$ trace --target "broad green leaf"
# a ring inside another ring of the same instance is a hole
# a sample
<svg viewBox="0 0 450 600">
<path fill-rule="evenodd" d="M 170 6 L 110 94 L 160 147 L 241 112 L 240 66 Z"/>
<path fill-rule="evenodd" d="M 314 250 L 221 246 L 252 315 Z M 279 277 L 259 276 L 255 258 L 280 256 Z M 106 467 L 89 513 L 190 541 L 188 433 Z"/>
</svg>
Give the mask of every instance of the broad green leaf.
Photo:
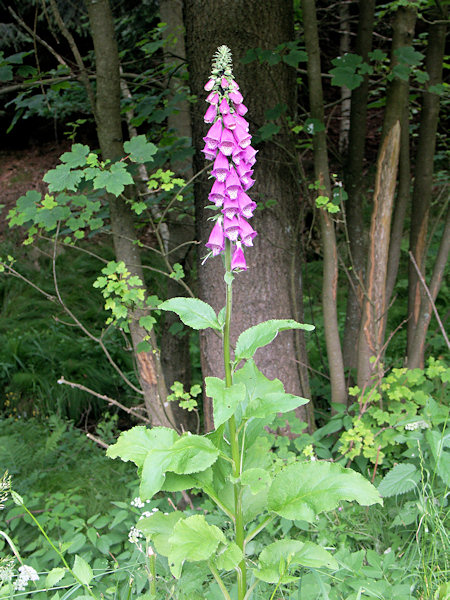
<svg viewBox="0 0 450 600">
<path fill-rule="evenodd" d="M 204 471 L 216 461 L 219 454 L 219 451 L 210 440 L 203 436 L 186 434 L 184 435 L 175 442 L 170 450 L 170 462 L 167 469 L 178 474 L 189 474 Z"/>
<path fill-rule="evenodd" d="M 46 578 L 45 583 L 46 588 L 51 588 L 63 578 L 67 572 L 65 568 L 60 567 L 56 567 L 51 570 L 48 574 Z"/>
<path fill-rule="evenodd" d="M 238 405 L 245 399 L 246 389 L 243 383 L 234 384 L 226 388 L 224 380 L 214 377 L 205 377 L 206 389 L 206 394 L 213 399 L 213 403 L 214 425 L 216 429 L 222 424 L 226 422 L 235 412 Z"/>
<path fill-rule="evenodd" d="M 84 166 L 86 163 L 86 158 L 90 151 L 88 146 L 77 143 L 77 144 L 72 145 L 70 152 L 66 152 L 59 158 L 62 162 L 67 164 L 70 169 Z"/>
<path fill-rule="evenodd" d="M 292 329 L 302 329 L 308 331 L 314 330 L 314 326 L 307 324 L 302 324 L 290 319 L 281 319 L 279 320 L 271 320 L 260 323 L 242 332 L 237 341 L 235 352 L 235 361 L 238 362 L 243 359 L 252 358 L 256 350 L 261 347 L 268 345 L 277 335 L 281 331 Z"/>
<path fill-rule="evenodd" d="M 179 521 L 175 525 L 170 541 L 171 549 L 168 557 L 171 573 L 178 579 L 181 574 L 182 565 L 184 561 L 193 562 L 208 560 L 215 552 L 220 542 L 225 544 L 226 540 L 224 534 L 218 527 L 208 524 L 203 515 L 195 515 Z"/>
<path fill-rule="evenodd" d="M 134 462 L 138 467 L 142 467 L 147 454 L 153 449 L 158 448 L 170 448 L 178 437 L 178 435 L 174 430 L 163 427 L 157 427 L 150 429 L 143 426 L 136 426 L 129 430 L 121 433 L 120 437 L 115 444 L 108 447 L 106 454 L 113 459 L 119 457 L 125 462 L 130 461 Z"/>
<path fill-rule="evenodd" d="M 331 84 L 337 86 L 342 87 L 346 87 L 350 90 L 353 90 L 359 87 L 359 86 L 363 81 L 363 76 L 355 72 L 354 68 L 350 66 L 341 66 L 333 68 L 329 71 L 332 76 Z"/>
<path fill-rule="evenodd" d="M 275 392 L 266 394 L 263 398 L 258 398 L 253 400 L 248 403 L 245 413 L 246 418 L 266 418 L 273 414 L 288 412 L 309 402 L 309 400 L 301 397 L 296 396 L 291 394 Z"/>
<path fill-rule="evenodd" d="M 216 565 L 219 570 L 223 570 L 230 571 L 236 568 L 243 559 L 243 554 L 241 550 L 235 542 L 231 542 L 224 550 L 217 555 L 215 561 Z"/>
<path fill-rule="evenodd" d="M 431 450 L 436 467 L 436 471 L 448 488 L 450 485 L 450 453 L 444 449 L 449 445 L 450 437 L 450 433 L 445 434 L 432 430 L 427 430 L 425 436 Z"/>
<path fill-rule="evenodd" d="M 241 481 L 242 485 L 248 485 L 250 489 L 252 494 L 256 494 L 266 489 L 270 486 L 271 481 L 271 477 L 269 473 L 265 470 L 261 468 L 252 468 L 243 472 L 241 476 Z"/>
<path fill-rule="evenodd" d="M 388 497 L 405 493 L 415 488 L 420 478 L 420 475 L 416 467 L 410 463 L 402 463 L 395 466 L 384 476 L 378 487 L 379 493 L 384 497 Z"/>
<path fill-rule="evenodd" d="M 158 492 L 162 489 L 165 481 L 165 473 L 170 463 L 171 458 L 169 449 L 152 449 L 147 455 L 144 461 L 141 473 L 141 480 L 139 490 L 139 495 L 142 500 L 149 500 Z"/>
<path fill-rule="evenodd" d="M 275 477 L 270 488 L 268 501 L 270 510 L 285 518 L 293 520 L 304 520 L 308 522 L 313 522 L 317 514 L 336 508 L 341 500 L 355 501 L 363 505 L 370 505 L 376 503 L 383 504 L 382 499 L 374 486 L 361 475 L 350 469 L 345 468 L 335 463 L 325 462 L 306 462 L 289 465 Z"/>
<path fill-rule="evenodd" d="M 30 190 L 23 196 L 18 199 L 16 203 L 16 207 L 11 210 L 8 215 L 9 225 L 11 227 L 15 225 L 22 225 L 28 221 L 34 221 L 37 213 L 37 206 L 41 201 L 41 194 L 35 190 Z"/>
<path fill-rule="evenodd" d="M 289 54 L 283 56 L 283 61 L 287 64 L 292 67 L 297 68 L 300 62 L 307 62 L 308 58 L 307 57 L 307 53 L 303 50 L 298 50 L 294 49 L 289 52 Z"/>
<path fill-rule="evenodd" d="M 182 491 L 193 488 L 194 487 L 198 487 L 197 479 L 191 476 L 191 475 L 177 474 L 170 471 L 166 473 L 166 477 L 163 485 L 161 489 L 163 491 L 173 492 Z"/>
<path fill-rule="evenodd" d="M 83 177 L 82 171 L 78 170 L 72 171 L 68 164 L 59 164 L 56 168 L 49 171 L 44 175 L 43 180 L 49 184 L 49 191 L 51 192 L 69 190 L 76 191 L 79 183 Z"/>
<path fill-rule="evenodd" d="M 124 151 L 128 154 L 131 161 L 138 163 L 143 163 L 153 161 L 153 155 L 157 152 L 157 148 L 152 142 L 148 142 L 145 135 L 139 135 L 124 143 Z"/>
<path fill-rule="evenodd" d="M 420 64 L 424 58 L 424 54 L 415 50 L 412 46 L 404 46 L 394 50 L 394 54 L 400 62 L 404 63 L 411 66 L 416 66 Z"/>
<path fill-rule="evenodd" d="M 254 574 L 260 579 L 269 583 L 277 583 L 280 579 L 280 575 L 284 575 L 281 579 L 282 582 L 292 581 L 293 577 L 287 576 L 290 567 L 303 566 L 313 568 L 319 568 L 324 566 L 334 569 L 338 569 L 338 564 L 331 554 L 320 546 L 310 542 L 304 542 L 288 539 L 284 539 L 266 546 L 259 556 L 259 570 L 254 570 Z M 284 565 L 284 572 L 280 573 L 280 565 Z"/>
<path fill-rule="evenodd" d="M 90 566 L 83 558 L 76 554 L 73 569 L 73 571 L 78 580 L 87 586 L 93 578 L 93 572 Z"/>
<path fill-rule="evenodd" d="M 111 193 L 117 197 L 123 192 L 126 185 L 133 184 L 133 179 L 130 173 L 126 169 L 126 165 L 122 162 L 116 162 L 111 165 L 110 170 L 99 171 L 97 175 L 95 176 L 93 184 L 94 189 L 98 189 L 105 188 L 107 192 Z"/>
<path fill-rule="evenodd" d="M 140 519 L 137 525 L 138 529 L 143 532 L 146 536 L 150 538 L 155 547 L 157 553 L 167 557 L 170 551 L 170 546 L 169 539 L 173 532 L 174 527 L 179 520 L 185 518 L 183 513 L 180 511 L 175 511 L 165 514 L 159 511 L 152 514 L 151 516 Z"/>
<path fill-rule="evenodd" d="M 198 299 L 182 297 L 175 297 L 164 302 L 158 306 L 158 310 L 162 310 L 175 312 L 185 324 L 194 329 L 201 329 L 212 328 L 222 331 L 215 313 L 212 307 L 206 303 Z"/>
</svg>

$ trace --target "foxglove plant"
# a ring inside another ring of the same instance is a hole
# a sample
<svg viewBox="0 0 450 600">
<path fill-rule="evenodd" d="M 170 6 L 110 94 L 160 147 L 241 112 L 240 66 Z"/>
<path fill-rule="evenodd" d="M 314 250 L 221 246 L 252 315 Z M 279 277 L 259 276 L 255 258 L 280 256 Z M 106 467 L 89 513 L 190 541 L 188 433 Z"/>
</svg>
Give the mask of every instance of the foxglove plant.
<svg viewBox="0 0 450 600">
<path fill-rule="evenodd" d="M 215 430 L 205 435 L 180 434 L 165 427 L 136 427 L 121 434 L 117 442 L 108 448 L 108 456 L 134 462 L 138 468 L 141 501 L 146 501 L 161 491 L 172 492 L 195 489 L 207 496 L 223 514 L 223 528 L 211 523 L 205 514 L 186 514 L 178 510 L 165 514 L 158 512 L 139 520 L 136 526 L 147 538 L 155 552 L 167 558 L 171 573 L 178 579 L 189 563 L 205 562 L 226 600 L 249 600 L 253 589 L 260 581 L 275 585 L 271 599 L 280 585 L 296 579 L 295 573 L 304 567 L 314 568 L 321 567 L 337 568 L 337 562 L 329 552 L 308 540 L 284 538 L 267 545 L 256 557 L 252 541 L 275 519 L 301 520 L 312 524 L 320 512 L 336 508 L 342 500 L 354 500 L 365 505 L 382 502 L 377 490 L 360 475 L 335 463 L 324 461 L 309 461 L 303 456 L 286 465 L 271 450 L 271 443 L 266 430 L 278 413 L 288 412 L 306 403 L 306 399 L 286 393 L 280 380 L 269 380 L 258 369 L 253 359 L 256 350 L 269 344 L 279 332 L 289 329 L 303 329 L 309 331 L 314 327 L 288 319 L 270 320 L 258 324 L 241 333 L 232 353 L 230 341 L 233 278 L 246 267 L 243 246 L 251 246 L 256 233 L 248 221 L 256 206 L 246 192 L 253 184 L 252 174 L 256 151 L 251 147 L 242 95 L 232 75 L 231 54 L 227 47 L 221 45 L 214 58 L 212 73 L 205 87 L 210 105 L 204 119 L 211 125 L 205 139 L 204 157 L 213 162 L 212 175 L 215 180 L 208 198 L 220 210 L 207 243 L 211 256 L 224 255 L 226 295 L 226 306 L 217 314 L 210 305 L 196 298 L 172 298 L 159 305 L 157 309 L 175 312 L 186 325 L 198 330 L 212 328 L 222 336 L 225 378 L 206 377 L 205 392 L 212 399 Z M 227 586 L 230 572 L 236 572 L 237 588 Z"/>
<path fill-rule="evenodd" d="M 234 78 L 232 70 L 231 52 L 227 46 L 219 46 L 213 61 L 211 77 L 205 85 L 205 90 L 210 92 L 206 99 L 209 105 L 203 120 L 211 125 L 204 139 L 205 145 L 202 151 L 206 159 L 214 162 L 211 173 L 215 180 L 208 199 L 221 209 L 219 215 L 213 218 L 215 223 L 206 246 L 213 256 L 223 253 L 231 253 L 231 270 L 247 270 L 246 262 L 242 246 L 253 246 L 252 240 L 257 234 L 249 224 L 248 219 L 252 217 L 256 205 L 245 192 L 255 183 L 252 178 L 257 150 L 251 147 L 251 136 L 249 132 L 249 124 L 244 117 L 248 109 L 243 103 L 243 97 Z"/>
</svg>

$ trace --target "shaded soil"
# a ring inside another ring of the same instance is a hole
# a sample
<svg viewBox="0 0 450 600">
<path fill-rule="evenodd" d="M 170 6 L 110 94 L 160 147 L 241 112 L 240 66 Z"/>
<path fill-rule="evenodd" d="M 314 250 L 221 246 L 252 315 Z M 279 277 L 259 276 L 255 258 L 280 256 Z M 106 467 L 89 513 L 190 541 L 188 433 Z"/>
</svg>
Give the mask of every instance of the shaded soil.
<svg viewBox="0 0 450 600">
<path fill-rule="evenodd" d="M 15 206 L 17 199 L 29 190 L 37 190 L 43 194 L 47 193 L 47 186 L 42 180 L 45 173 L 59 163 L 59 158 L 62 153 L 69 150 L 71 145 L 71 141 L 64 141 L 59 143 L 51 142 L 31 147 L 26 150 L 4 151 L 0 149 L 0 241 L 4 240 L 8 235 L 9 228 L 6 218 L 10 209 Z"/>
</svg>

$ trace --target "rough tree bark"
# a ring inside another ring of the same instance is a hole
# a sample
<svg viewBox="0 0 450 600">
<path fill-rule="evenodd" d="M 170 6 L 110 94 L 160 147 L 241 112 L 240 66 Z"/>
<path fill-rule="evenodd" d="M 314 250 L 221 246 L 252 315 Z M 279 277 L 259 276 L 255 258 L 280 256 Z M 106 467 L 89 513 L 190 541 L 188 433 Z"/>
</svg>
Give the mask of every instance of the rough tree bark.
<svg viewBox="0 0 450 600">
<path fill-rule="evenodd" d="M 295 71 L 282 63 L 272 67 L 254 63 L 245 66 L 239 62 L 249 48 L 270 49 L 293 38 L 293 4 L 282 0 L 224 0 L 212 3 L 206 0 L 185 0 L 186 39 L 191 89 L 201 100 L 206 96 L 203 87 L 209 76 L 212 55 L 220 44 L 227 44 L 234 56 L 234 72 L 249 109 L 247 116 L 253 133 L 264 123 L 266 110 L 280 103 L 286 104 L 288 116 L 295 111 Z M 246 254 L 248 271 L 238 274 L 233 285 L 233 322 L 231 336 L 234 341 L 243 329 L 269 318 L 292 318 L 294 314 L 290 292 L 292 254 L 296 252 L 297 240 L 295 236 L 298 213 L 298 190 L 292 172 L 290 155 L 282 148 L 291 145 L 287 133 L 281 132 L 274 141 L 260 144 L 255 171 L 256 184 L 249 193 L 262 210 L 257 210 L 251 224 L 259 233 L 252 248 Z M 255 361 L 267 377 L 281 379 L 289 393 L 302 394 L 296 362 L 294 336 L 293 332 L 283 332 L 266 348 L 257 350 Z M 222 264 L 219 259 L 212 259 L 199 268 L 200 296 L 217 310 L 222 308 L 225 302 Z M 220 375 L 223 369 L 221 342 L 215 335 L 208 333 L 200 337 L 203 375 Z M 205 244 L 212 225 L 206 220 L 210 212 L 204 210 L 211 183 L 205 176 L 196 186 L 196 216 L 198 239 Z M 206 131 L 203 119 L 205 104 L 200 101 L 192 109 L 193 143 L 198 150 L 203 146 L 202 139 Z M 205 163 L 197 151 L 195 162 L 196 170 L 204 167 Z M 206 429 L 212 426 L 211 410 L 205 412 Z M 270 206 L 264 206 L 269 201 L 276 201 Z M 200 249 L 200 257 L 206 253 Z"/>
<path fill-rule="evenodd" d="M 410 237 L 410 249 L 423 276 L 425 276 L 426 244 L 430 204 L 432 193 L 434 157 L 440 102 L 440 96 L 427 90 L 423 94 L 423 101 L 417 149 L 415 160 L 415 174 L 412 205 Z M 445 47 L 446 25 L 442 15 L 438 13 L 434 16 L 441 20 L 430 25 L 426 55 L 426 70 L 429 76 L 428 87 L 442 82 L 442 70 Z M 409 357 L 413 355 L 417 357 L 417 348 L 414 348 L 416 331 L 421 305 L 421 284 L 414 266 L 411 262 L 409 266 L 408 327 L 408 341 L 407 345 L 408 367 L 413 363 Z M 420 338 L 421 357 L 418 361 L 414 357 L 414 365 L 423 364 L 423 356 L 424 340 Z"/>
<path fill-rule="evenodd" d="M 330 214 L 324 209 L 319 209 L 323 254 L 323 270 L 322 301 L 326 344 L 331 382 L 331 401 L 335 403 L 346 404 L 347 396 L 343 359 L 338 325 L 337 304 L 338 266 L 336 240 L 334 223 Z M 324 123 L 324 112 L 319 43 L 315 0 L 302 0 L 305 46 L 308 57 L 308 73 L 310 112 L 312 118 L 317 119 L 320 123 Z M 326 130 L 315 132 L 313 139 L 314 163 L 315 177 L 321 186 L 320 194 L 331 198 L 331 188 L 327 153 Z"/>
<path fill-rule="evenodd" d="M 345 186 L 348 196 L 346 204 L 346 217 L 349 243 L 350 263 L 351 269 L 350 274 L 351 280 L 348 287 L 346 317 L 343 344 L 343 352 L 345 369 L 356 369 L 357 363 L 357 345 L 355 341 L 358 337 L 360 324 L 366 261 L 366 239 L 363 215 L 363 207 L 364 195 L 362 190 L 366 132 L 367 128 L 367 108 L 369 88 L 369 77 L 366 73 L 360 86 L 352 91 L 351 100 L 350 126 L 347 165 L 345 171 Z M 372 47 L 372 39 L 374 23 L 375 0 L 359 0 L 359 16 L 355 51 L 366 63 Z"/>
<path fill-rule="evenodd" d="M 120 70 L 118 50 L 115 35 L 113 18 L 108 0 L 86 0 L 96 60 L 96 126 L 101 151 L 104 159 L 117 160 L 124 155 L 123 150 L 120 105 Z M 170 406 L 167 406 L 167 393 L 154 332 L 150 333 L 150 343 L 154 352 L 136 352 L 137 345 L 149 334 L 139 324 L 139 318 L 144 314 L 139 310 L 133 310 L 131 316 L 130 331 L 136 356 L 140 385 L 143 391 L 146 409 L 154 425 L 174 426 Z M 108 197 L 112 233 L 117 261 L 123 261 L 132 275 L 137 275 L 144 282 L 144 277 L 141 260 L 137 246 L 134 242 L 136 238 L 132 215 L 122 198 Z"/>
</svg>

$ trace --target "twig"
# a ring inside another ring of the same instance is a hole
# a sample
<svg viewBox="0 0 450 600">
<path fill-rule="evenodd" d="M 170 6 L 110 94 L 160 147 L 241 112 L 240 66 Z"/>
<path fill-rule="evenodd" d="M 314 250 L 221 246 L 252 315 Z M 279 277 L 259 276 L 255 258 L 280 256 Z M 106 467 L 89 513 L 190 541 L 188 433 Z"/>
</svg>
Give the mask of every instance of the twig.
<svg viewBox="0 0 450 600">
<path fill-rule="evenodd" d="M 106 449 L 109 447 L 108 444 L 99 438 L 95 437 L 94 435 L 90 433 L 86 433 L 86 437 L 93 441 L 100 446 Z"/>
<path fill-rule="evenodd" d="M 411 251 L 409 251 L 409 255 L 418 276 L 424 288 L 425 292 L 428 297 L 437 321 L 447 346 L 450 350 L 450 342 L 442 322 L 440 318 L 434 301 L 429 289 L 421 272 L 413 255 Z"/>
<path fill-rule="evenodd" d="M 140 414 L 136 411 L 105 395 L 99 393 L 81 384 L 76 383 L 68 381 L 62 376 L 57 382 L 59 384 L 63 384 L 68 385 L 72 388 L 76 388 L 86 392 L 98 398 L 103 400 L 108 403 L 116 406 L 140 420 L 141 420 L 147 423 L 151 423 L 149 419 Z M 87 434 L 88 436 L 91 434 Z"/>
<path fill-rule="evenodd" d="M 36 40 L 50 52 L 56 59 L 60 64 L 68 68 L 70 68 L 62 56 L 25 23 L 16 13 L 11 7 L 8 7 L 8 10 L 13 17 L 20 25 L 24 29 Z"/>
</svg>

